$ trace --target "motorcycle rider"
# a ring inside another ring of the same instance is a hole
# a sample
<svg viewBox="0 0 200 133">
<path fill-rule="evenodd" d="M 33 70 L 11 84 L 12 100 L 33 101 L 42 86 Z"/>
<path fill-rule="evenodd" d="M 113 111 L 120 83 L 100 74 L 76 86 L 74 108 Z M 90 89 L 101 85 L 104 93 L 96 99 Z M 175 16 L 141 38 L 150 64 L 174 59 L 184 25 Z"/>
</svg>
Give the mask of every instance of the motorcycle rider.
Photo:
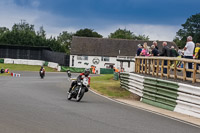
<svg viewBox="0 0 200 133">
<path fill-rule="evenodd" d="M 90 69 L 88 68 L 86 68 L 83 73 L 79 73 L 81 74 L 77 77 L 77 80 L 72 82 L 71 87 L 69 89 L 68 93 L 70 93 L 72 89 L 76 84 L 77 86 L 77 82 L 81 81 L 84 77 L 88 77 L 88 83 L 89 85 L 87 86 L 86 87 L 85 92 L 88 92 L 88 87 L 89 87 L 90 83 L 90 79 L 91 79 L 89 75 L 90 73 Z"/>
<path fill-rule="evenodd" d="M 42 65 L 39 72 L 41 75 L 41 70 L 43 73 L 45 77 L 45 69 Z"/>
</svg>

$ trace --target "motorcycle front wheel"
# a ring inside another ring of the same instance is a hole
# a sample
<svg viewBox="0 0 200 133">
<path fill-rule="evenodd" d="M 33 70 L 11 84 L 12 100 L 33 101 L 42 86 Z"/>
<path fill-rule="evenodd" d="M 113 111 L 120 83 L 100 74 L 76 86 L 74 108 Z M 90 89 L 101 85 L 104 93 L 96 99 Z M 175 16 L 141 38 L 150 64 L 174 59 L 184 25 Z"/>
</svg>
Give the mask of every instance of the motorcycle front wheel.
<svg viewBox="0 0 200 133">
<path fill-rule="evenodd" d="M 81 92 L 77 94 L 76 101 L 79 102 L 82 98 L 84 96 L 85 90 L 84 88 L 79 88 L 82 89 L 79 91 Z"/>
</svg>

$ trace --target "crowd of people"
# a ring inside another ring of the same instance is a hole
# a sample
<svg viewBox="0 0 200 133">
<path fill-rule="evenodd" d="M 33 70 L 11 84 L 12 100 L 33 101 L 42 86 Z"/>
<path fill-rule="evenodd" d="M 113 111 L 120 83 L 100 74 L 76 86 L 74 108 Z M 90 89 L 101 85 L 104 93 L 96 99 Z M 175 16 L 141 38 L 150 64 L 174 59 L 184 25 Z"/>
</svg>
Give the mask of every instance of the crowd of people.
<svg viewBox="0 0 200 133">
<path fill-rule="evenodd" d="M 137 55 L 138 56 L 160 56 L 171 57 L 175 57 L 191 59 L 200 59 L 200 43 L 196 43 L 196 48 L 194 42 L 192 41 L 192 37 L 188 35 L 187 40 L 185 47 L 182 49 L 180 49 L 180 46 L 177 50 L 174 46 L 169 47 L 167 43 L 168 42 L 163 42 L 162 45 L 163 46 L 161 51 L 159 51 L 157 42 L 155 41 L 154 40 L 153 44 L 149 47 L 146 42 L 143 44 L 138 44 Z M 191 77 L 191 72 L 186 72 L 186 76 L 189 77 Z M 192 69 L 192 63 L 188 63 L 188 68 L 191 69 Z M 163 71 L 165 73 L 167 73 L 167 68 L 164 68 Z M 164 65 L 167 65 L 167 60 L 164 60 Z M 197 69 L 199 69 L 200 64 L 197 64 Z"/>
</svg>

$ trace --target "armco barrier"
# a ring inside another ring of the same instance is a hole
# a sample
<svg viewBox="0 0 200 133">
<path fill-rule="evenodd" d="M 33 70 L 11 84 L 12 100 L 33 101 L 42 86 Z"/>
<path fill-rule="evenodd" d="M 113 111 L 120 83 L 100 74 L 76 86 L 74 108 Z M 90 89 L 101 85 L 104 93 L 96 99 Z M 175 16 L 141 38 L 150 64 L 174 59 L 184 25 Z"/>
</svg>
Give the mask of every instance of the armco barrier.
<svg viewBox="0 0 200 133">
<path fill-rule="evenodd" d="M 37 60 L 33 60 L 19 59 L 15 59 L 5 58 L 4 61 L 5 64 L 17 64 L 32 65 L 37 65 L 41 66 L 45 64 L 45 61 Z M 48 62 L 48 67 L 54 68 L 58 70 L 59 72 L 61 69 L 58 63 Z"/>
<path fill-rule="evenodd" d="M 141 97 L 140 101 L 155 106 L 169 110 L 189 115 L 200 118 L 200 88 L 198 87 L 193 86 L 185 84 L 168 81 L 154 78 L 146 77 L 131 73 L 120 73 L 120 81 L 121 87 L 126 89 L 133 93 L 138 95 Z"/>
</svg>

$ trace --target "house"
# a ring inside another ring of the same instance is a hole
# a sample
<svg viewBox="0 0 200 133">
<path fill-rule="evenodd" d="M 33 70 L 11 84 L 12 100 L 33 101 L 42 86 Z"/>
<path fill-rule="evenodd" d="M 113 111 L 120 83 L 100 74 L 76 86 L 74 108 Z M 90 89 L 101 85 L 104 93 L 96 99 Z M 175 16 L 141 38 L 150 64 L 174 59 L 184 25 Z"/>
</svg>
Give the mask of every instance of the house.
<svg viewBox="0 0 200 133">
<path fill-rule="evenodd" d="M 71 49 L 70 62 L 70 67 L 83 68 L 90 68 L 91 66 L 95 66 L 98 73 L 100 73 L 101 68 L 112 68 L 114 67 L 120 69 L 123 67 L 125 71 L 129 72 L 134 71 L 134 58 L 136 54 L 138 47 L 137 45 L 146 42 L 148 43 L 148 47 L 152 45 L 153 41 L 144 41 L 136 40 L 116 39 L 101 38 L 83 37 L 78 37 L 74 36 L 72 39 Z M 162 48 L 162 43 L 160 40 L 158 43 L 159 50 L 163 49 Z M 176 44 L 172 42 L 168 42 L 169 46 L 173 45 L 176 49 L 177 48 Z"/>
</svg>

